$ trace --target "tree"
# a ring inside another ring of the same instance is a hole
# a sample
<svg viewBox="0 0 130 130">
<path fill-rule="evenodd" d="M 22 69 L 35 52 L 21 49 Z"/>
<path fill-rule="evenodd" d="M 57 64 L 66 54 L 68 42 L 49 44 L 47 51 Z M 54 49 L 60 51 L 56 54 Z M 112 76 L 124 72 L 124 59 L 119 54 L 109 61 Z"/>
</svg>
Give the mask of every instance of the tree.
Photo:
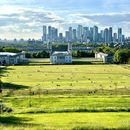
<svg viewBox="0 0 130 130">
<path fill-rule="evenodd" d="M 117 63 L 124 64 L 128 63 L 129 57 L 130 59 L 130 50 L 128 49 L 119 49 L 121 50 L 117 50 L 114 55 L 114 62 Z"/>
</svg>

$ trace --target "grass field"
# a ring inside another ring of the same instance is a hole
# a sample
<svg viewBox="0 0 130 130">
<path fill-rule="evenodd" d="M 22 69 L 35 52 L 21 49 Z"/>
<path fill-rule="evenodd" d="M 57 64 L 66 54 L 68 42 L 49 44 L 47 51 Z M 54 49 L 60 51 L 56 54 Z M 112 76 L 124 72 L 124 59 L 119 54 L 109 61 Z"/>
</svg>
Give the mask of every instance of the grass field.
<svg viewBox="0 0 130 130">
<path fill-rule="evenodd" d="M 130 127 L 130 113 L 53 113 L 51 114 L 24 114 L 9 116 L 5 115 L 0 119 L 2 123 L 3 122 L 7 122 L 8 120 L 8 125 L 6 124 L 1 125 L 0 128 L 0 129 L 9 130 L 18 130 L 16 129 L 23 130 L 31 130 L 29 129 L 38 130 L 48 129 L 55 130 L 78 130 L 97 129 L 120 129 L 118 130 L 125 129 L 129 129 Z"/>
<path fill-rule="evenodd" d="M 23 129 L 37 129 L 35 130 L 44 129 L 65 129 L 63 130 L 71 129 L 75 130 L 88 129 L 130 129 L 130 67 L 127 65 L 40 65 L 31 64 L 26 66 L 13 66 L 4 68 L 0 70 L 1 74 L 1 79 L 3 83 L 2 87 L 4 88 L 1 97 L 2 103 L 7 106 L 13 109 L 13 112 L 9 114 L 1 114 L 0 121 L 0 129 L 8 130 Z"/>
</svg>

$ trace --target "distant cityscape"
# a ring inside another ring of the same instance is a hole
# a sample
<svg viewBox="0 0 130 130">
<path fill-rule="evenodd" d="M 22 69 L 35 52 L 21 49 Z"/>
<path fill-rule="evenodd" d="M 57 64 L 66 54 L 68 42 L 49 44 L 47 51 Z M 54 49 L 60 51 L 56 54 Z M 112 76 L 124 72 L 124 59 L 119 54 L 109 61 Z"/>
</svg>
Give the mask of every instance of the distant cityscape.
<svg viewBox="0 0 130 130">
<path fill-rule="evenodd" d="M 75 29 L 71 27 L 69 27 L 69 29 L 64 33 L 65 35 L 63 36 L 63 33 L 57 33 L 59 32 L 57 28 L 49 26 L 47 27 L 48 26 L 43 26 L 43 38 L 42 36 L 43 43 L 50 42 L 85 42 L 90 43 L 88 42 L 95 43 L 110 43 L 117 42 L 121 43 L 125 41 L 126 39 L 125 35 L 121 32 L 123 32 L 121 27 L 116 30 L 118 31 L 113 33 L 113 29 L 112 27 L 106 28 L 103 30 L 99 30 L 98 26 L 90 27 L 85 27 L 81 25 L 78 25 L 77 29 Z"/>
<path fill-rule="evenodd" d="M 31 38 L 24 40 L 26 39 L 22 39 L 24 38 L 18 39 L 14 38 L 13 40 L 4 39 L 0 39 L 0 44 L 3 43 L 11 43 L 15 44 L 20 43 L 38 44 L 46 44 L 50 42 L 57 43 L 69 43 L 67 42 L 76 43 L 88 43 L 105 44 L 118 43 L 122 44 L 126 43 L 130 43 L 130 37 L 126 37 L 125 33 L 124 35 L 123 33 L 123 29 L 121 28 L 117 28 L 116 32 L 112 27 L 108 27 L 100 30 L 98 26 L 89 27 L 85 27 L 81 25 L 78 25 L 77 28 L 69 27 L 66 31 L 61 33 L 58 29 L 58 28 L 50 26 L 44 26 L 40 28 L 42 28 L 41 38 L 37 39 Z"/>
</svg>

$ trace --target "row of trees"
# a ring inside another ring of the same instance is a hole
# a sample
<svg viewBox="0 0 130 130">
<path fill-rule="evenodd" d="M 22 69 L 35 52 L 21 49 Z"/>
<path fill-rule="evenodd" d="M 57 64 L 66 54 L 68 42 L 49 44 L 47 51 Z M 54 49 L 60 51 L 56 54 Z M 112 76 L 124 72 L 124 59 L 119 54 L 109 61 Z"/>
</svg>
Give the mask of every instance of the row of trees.
<svg viewBox="0 0 130 130">
<path fill-rule="evenodd" d="M 42 52 L 37 52 L 29 53 L 25 53 L 25 57 L 28 58 L 49 58 L 49 56 L 50 56 L 48 52 L 44 51 L 40 51 Z"/>
<path fill-rule="evenodd" d="M 81 51 L 74 51 L 72 54 L 73 57 L 78 57 L 76 58 L 85 57 L 94 57 L 95 55 L 94 51 L 89 52 Z"/>
<path fill-rule="evenodd" d="M 122 48 L 112 48 L 108 46 L 101 46 L 97 48 L 96 49 L 97 52 L 102 52 L 108 54 L 114 55 L 114 60 L 113 58 L 114 62 L 114 63 L 121 64 L 123 64 L 130 63 L 130 49 Z"/>
<path fill-rule="evenodd" d="M 116 51 L 114 55 L 114 62 L 119 64 L 123 64 L 130 63 L 130 49 L 120 49 Z"/>
<path fill-rule="evenodd" d="M 18 53 L 22 51 L 15 48 L 9 47 L 0 47 L 0 52 L 7 52 Z"/>
</svg>

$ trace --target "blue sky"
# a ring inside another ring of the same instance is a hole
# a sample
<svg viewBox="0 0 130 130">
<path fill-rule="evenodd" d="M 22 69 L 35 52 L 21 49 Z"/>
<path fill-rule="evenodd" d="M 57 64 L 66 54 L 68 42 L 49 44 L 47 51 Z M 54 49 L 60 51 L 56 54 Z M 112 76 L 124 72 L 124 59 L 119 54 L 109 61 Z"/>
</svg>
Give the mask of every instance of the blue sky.
<svg viewBox="0 0 130 130">
<path fill-rule="evenodd" d="M 11 39 L 16 38 L 41 38 L 42 32 L 42 26 L 45 25 L 51 25 L 56 27 L 59 28 L 60 32 L 64 31 L 70 26 L 76 27 L 79 23 L 85 26 L 92 26 L 96 25 L 100 27 L 100 29 L 110 26 L 114 27 L 114 31 L 116 31 L 118 27 L 122 27 L 124 31 L 124 33 L 128 36 L 130 36 L 130 1 L 128 0 L 67 0 L 25 0 L 0 0 L 0 37 L 3 38 L 7 38 Z"/>
</svg>

